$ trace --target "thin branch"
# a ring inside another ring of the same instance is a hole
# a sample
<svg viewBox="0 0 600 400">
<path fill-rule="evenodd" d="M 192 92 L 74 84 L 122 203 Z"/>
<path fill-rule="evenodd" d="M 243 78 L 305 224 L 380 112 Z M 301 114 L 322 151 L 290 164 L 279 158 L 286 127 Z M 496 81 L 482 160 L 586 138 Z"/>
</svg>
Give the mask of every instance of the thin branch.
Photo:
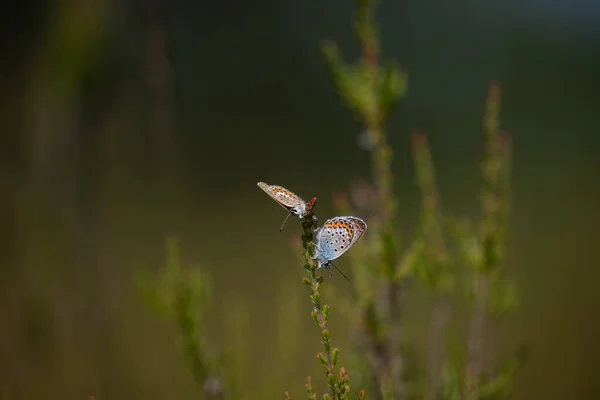
<svg viewBox="0 0 600 400">
<path fill-rule="evenodd" d="M 482 165 L 483 188 L 481 194 L 481 235 L 482 257 L 480 265 L 475 266 L 474 283 L 474 303 L 472 313 L 468 346 L 469 354 L 469 360 L 465 377 L 466 391 L 468 399 L 475 400 L 479 398 L 479 381 L 482 370 L 486 316 L 490 279 L 490 274 L 498 270 L 501 265 L 508 210 L 508 188 L 510 168 L 510 147 L 506 138 L 501 135 L 499 130 L 500 86 L 496 83 L 492 83 L 489 90 L 484 121 L 484 129 L 486 136 L 485 156 Z"/>
<path fill-rule="evenodd" d="M 365 74 L 370 92 L 366 98 L 370 100 L 362 112 L 371 152 L 372 172 L 378 205 L 378 221 L 381 225 L 380 235 L 383 249 L 381 260 L 383 272 L 387 278 L 380 289 L 382 300 L 380 304 L 380 318 L 389 322 L 389 335 L 386 345 L 387 351 L 379 352 L 377 364 L 384 365 L 388 376 L 380 376 L 383 390 L 388 396 L 393 393 L 395 400 L 402 400 L 405 396 L 402 375 L 404 361 L 400 351 L 401 336 L 399 299 L 400 295 L 400 287 L 395 279 L 395 270 L 397 263 L 397 239 L 394 227 L 394 222 L 396 211 L 396 203 L 393 193 L 393 175 L 391 169 L 392 150 L 388 143 L 383 122 L 385 104 L 380 95 L 381 75 L 379 65 L 379 43 L 373 16 L 375 8 L 372 1 L 357 0 L 356 5 L 357 32 L 361 47 L 366 70 Z"/>
<path fill-rule="evenodd" d="M 320 353 L 316 356 L 321 362 L 325 368 L 327 381 L 331 394 L 333 400 L 339 400 L 337 394 L 335 374 L 335 369 L 338 353 L 338 349 L 331 349 L 330 333 L 326 326 L 328 313 L 330 308 L 329 305 L 323 304 L 319 290 L 320 286 L 323 281 L 323 277 L 316 274 L 316 270 L 318 266 L 318 261 L 314 258 L 315 254 L 313 242 L 317 225 L 317 220 L 314 216 L 313 209 L 318 199 L 314 198 L 307 205 L 307 213 L 303 220 L 303 230 L 302 241 L 304 250 L 305 268 L 308 274 L 303 280 L 306 285 L 310 288 L 311 292 L 310 298 L 314 308 L 311 315 L 321 332 L 321 340 L 324 347 L 324 353 Z"/>
</svg>

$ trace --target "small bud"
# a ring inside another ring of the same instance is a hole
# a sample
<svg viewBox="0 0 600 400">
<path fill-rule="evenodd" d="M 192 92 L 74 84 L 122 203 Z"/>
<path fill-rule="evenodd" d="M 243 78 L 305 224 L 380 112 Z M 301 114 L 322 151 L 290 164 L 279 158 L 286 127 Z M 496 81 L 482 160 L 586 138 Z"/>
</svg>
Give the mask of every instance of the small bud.
<svg viewBox="0 0 600 400">
<path fill-rule="evenodd" d="M 307 203 L 306 208 L 306 209 L 308 213 L 312 213 L 312 211 L 317 202 L 317 199 L 318 198 L 314 197 Z"/>
<path fill-rule="evenodd" d="M 311 301 L 314 306 L 314 310 L 318 312 L 321 307 L 321 299 L 318 293 L 311 295 L 310 298 Z"/>
<path fill-rule="evenodd" d="M 320 326 L 320 322 L 318 318 L 318 313 L 316 310 L 316 309 L 311 312 L 311 316 L 313 320 L 317 326 Z"/>
<path fill-rule="evenodd" d="M 330 310 L 330 306 L 326 304 L 327 305 L 324 305 L 322 310 L 323 318 L 323 322 L 327 324 L 329 311 Z"/>
<path fill-rule="evenodd" d="M 325 356 L 322 352 L 319 352 L 316 357 L 327 369 L 328 365 L 327 360 Z"/>
<path fill-rule="evenodd" d="M 335 388 L 335 377 L 333 373 L 328 373 L 327 375 L 327 379 L 329 386 Z"/>
<path fill-rule="evenodd" d="M 339 349 L 335 348 L 334 348 L 331 353 L 332 363 L 334 367 L 335 367 L 339 358 Z M 342 373 L 340 370 L 340 375 L 341 377 Z M 345 371 L 343 368 L 341 369 L 344 371 Z"/>
</svg>

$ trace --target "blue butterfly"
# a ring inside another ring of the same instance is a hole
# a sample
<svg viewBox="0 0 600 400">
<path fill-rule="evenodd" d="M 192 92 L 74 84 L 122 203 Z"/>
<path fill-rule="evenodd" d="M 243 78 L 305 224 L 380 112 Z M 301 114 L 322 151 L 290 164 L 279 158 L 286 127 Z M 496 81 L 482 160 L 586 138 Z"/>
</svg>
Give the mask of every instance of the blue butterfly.
<svg viewBox="0 0 600 400">
<path fill-rule="evenodd" d="M 326 221 L 323 225 L 316 233 L 316 254 L 314 258 L 318 259 L 318 268 L 324 268 L 329 269 L 332 265 L 331 261 L 338 258 L 352 247 L 363 235 L 367 229 L 367 225 L 362 219 L 351 216 L 341 216 L 332 218 Z"/>
</svg>

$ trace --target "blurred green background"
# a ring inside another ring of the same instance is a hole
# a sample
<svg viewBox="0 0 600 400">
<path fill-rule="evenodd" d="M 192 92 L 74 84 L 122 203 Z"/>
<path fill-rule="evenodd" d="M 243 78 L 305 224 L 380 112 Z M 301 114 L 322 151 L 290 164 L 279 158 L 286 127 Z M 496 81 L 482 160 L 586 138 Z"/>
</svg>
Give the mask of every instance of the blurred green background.
<svg viewBox="0 0 600 400">
<path fill-rule="evenodd" d="M 320 219 L 333 216 L 332 194 L 369 175 L 368 153 L 356 146 L 361 127 L 339 103 L 318 50 L 320 39 L 335 38 L 345 54 L 358 54 L 353 28 L 352 1 L 113 1 L 67 0 L 14 3 L 1 15 L 0 176 L 1 227 L 0 334 L 0 398 L 5 399 L 156 399 L 198 397 L 198 392 L 173 343 L 172 328 L 156 319 L 136 296 L 131 277 L 136 267 L 155 269 L 163 265 L 165 236 L 178 235 L 185 262 L 205 267 L 214 279 L 214 295 L 211 331 L 221 348 L 238 350 L 248 368 L 243 378 L 251 395 L 278 398 L 287 389 L 301 394 L 304 376 L 322 373 L 314 356 L 320 349 L 319 339 L 309 315 L 310 303 L 300 279 L 304 272 L 291 246 L 301 228 L 292 220 L 281 235 L 277 231 L 286 213 L 255 186 L 257 181 L 283 185 L 307 199 L 318 195 Z M 478 214 L 479 163 L 482 150 L 481 120 L 489 80 L 499 80 L 503 88 L 502 126 L 514 136 L 514 205 L 508 251 L 508 275 L 518 280 L 522 302 L 516 314 L 497 327 L 504 349 L 526 340 L 533 346 L 532 357 L 518 376 L 513 399 L 588 399 L 600 397 L 598 292 L 599 158 L 600 6 L 583 0 L 560 4 L 553 0 L 489 2 L 386 1 L 378 7 L 385 56 L 397 59 L 409 74 L 409 94 L 389 123 L 401 222 L 406 237 L 413 232 L 419 209 L 419 194 L 414 184 L 409 135 L 417 130 L 429 135 L 445 209 L 472 217 Z M 333 344 L 343 349 L 348 340 L 343 319 L 331 313 Z M 408 317 L 418 322 L 426 309 L 417 302 L 409 307 Z M 331 284 L 343 291 L 347 282 L 335 276 Z M 360 377 L 350 376 L 353 387 L 360 386 Z"/>
</svg>

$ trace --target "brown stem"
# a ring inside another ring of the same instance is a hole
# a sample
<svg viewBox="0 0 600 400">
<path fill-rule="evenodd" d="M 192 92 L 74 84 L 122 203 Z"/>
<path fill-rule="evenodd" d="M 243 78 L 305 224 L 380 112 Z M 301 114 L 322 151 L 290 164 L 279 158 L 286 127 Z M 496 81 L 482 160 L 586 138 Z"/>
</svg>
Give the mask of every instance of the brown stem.
<svg viewBox="0 0 600 400">
<path fill-rule="evenodd" d="M 444 337 L 445 337 L 446 326 L 449 318 L 450 309 L 449 300 L 446 296 L 439 295 L 436 300 L 431 318 L 430 329 L 429 347 L 428 372 L 430 383 L 430 388 L 429 399 L 432 400 L 438 397 L 442 385 L 441 364 L 445 357 Z"/>
<path fill-rule="evenodd" d="M 395 400 L 402 400 L 404 396 L 404 390 L 402 382 L 403 360 L 400 350 L 401 341 L 399 304 L 400 287 L 393 279 L 395 268 L 397 264 L 396 255 L 396 241 L 393 224 L 396 206 L 393 194 L 393 182 L 391 168 L 391 162 L 392 148 L 387 144 L 385 131 L 381 120 L 382 114 L 378 85 L 379 79 L 378 72 L 378 43 L 374 35 L 360 37 L 363 55 L 369 73 L 371 90 L 374 103 L 365 118 L 366 125 L 371 145 L 372 173 L 379 205 L 379 212 L 378 219 L 381 226 L 381 239 L 383 246 L 382 265 L 386 275 L 386 279 L 379 291 L 385 294 L 379 307 L 381 312 L 380 318 L 389 322 L 390 326 L 386 351 L 375 353 L 378 358 L 377 365 L 383 365 L 386 370 L 385 376 L 381 376 L 381 385 L 392 390 Z"/>
<path fill-rule="evenodd" d="M 477 273 L 475 280 L 475 294 L 473 311 L 471 316 L 469 340 L 468 344 L 469 360 L 466 373 L 466 383 L 468 399 L 475 400 L 479 398 L 479 377 L 481 373 L 485 330 L 486 310 L 488 291 L 488 276 L 484 273 Z"/>
<path fill-rule="evenodd" d="M 146 42 L 147 67 L 146 78 L 152 94 L 151 99 L 155 122 L 153 142 L 155 154 L 160 169 L 170 168 L 173 161 L 174 141 L 174 119 L 173 98 L 174 82 L 171 63 L 168 56 L 170 43 L 168 35 L 169 22 L 167 18 L 169 14 L 169 2 L 165 0 L 157 0 L 148 4 L 148 30 Z"/>
</svg>

